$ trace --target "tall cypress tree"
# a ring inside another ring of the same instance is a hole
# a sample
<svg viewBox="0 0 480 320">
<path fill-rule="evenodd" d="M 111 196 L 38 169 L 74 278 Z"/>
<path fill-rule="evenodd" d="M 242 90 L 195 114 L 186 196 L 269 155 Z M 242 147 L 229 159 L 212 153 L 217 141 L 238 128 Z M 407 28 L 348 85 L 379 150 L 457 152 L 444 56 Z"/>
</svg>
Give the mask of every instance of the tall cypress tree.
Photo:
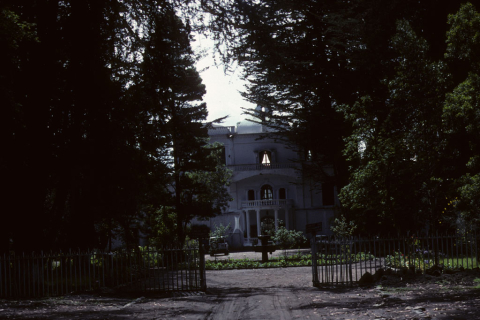
<svg viewBox="0 0 480 320">
<path fill-rule="evenodd" d="M 171 171 L 170 188 L 171 196 L 170 206 L 175 210 L 177 234 L 179 240 L 183 241 L 186 224 L 195 216 L 204 217 L 212 216 L 220 212 L 221 208 L 225 206 L 228 195 L 226 191 L 213 198 L 201 196 L 212 192 L 212 186 L 206 187 L 209 179 L 199 179 L 198 173 L 207 171 L 216 172 L 218 168 L 216 158 L 211 155 L 218 147 L 214 149 L 207 147 L 208 137 L 208 125 L 205 125 L 207 114 L 206 104 L 201 101 L 206 91 L 201 79 L 195 67 L 194 55 L 190 45 L 191 38 L 189 26 L 184 24 L 176 15 L 173 7 L 167 5 L 152 14 L 149 27 L 152 31 L 147 43 L 143 62 L 144 80 L 141 85 L 146 89 L 151 105 L 150 114 L 152 121 L 159 131 L 164 141 L 162 157 L 167 163 Z M 220 188 L 224 190 L 225 179 L 217 182 L 222 184 Z M 226 173 L 222 168 L 220 176 L 224 177 Z"/>
</svg>

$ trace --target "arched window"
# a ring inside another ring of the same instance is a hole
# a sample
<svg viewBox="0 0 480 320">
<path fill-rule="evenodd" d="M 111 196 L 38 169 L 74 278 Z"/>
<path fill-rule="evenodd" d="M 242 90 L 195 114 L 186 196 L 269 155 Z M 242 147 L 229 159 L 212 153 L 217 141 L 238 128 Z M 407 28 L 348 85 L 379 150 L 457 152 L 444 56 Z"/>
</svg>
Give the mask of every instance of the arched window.
<svg viewBox="0 0 480 320">
<path fill-rule="evenodd" d="M 269 200 L 273 199 L 273 188 L 269 185 L 265 185 L 261 187 L 261 200 Z"/>
<path fill-rule="evenodd" d="M 286 199 L 286 192 L 285 188 L 280 188 L 279 191 L 279 199 Z"/>
<path fill-rule="evenodd" d="M 265 166 L 270 166 L 271 162 L 272 156 L 270 151 L 263 151 L 259 153 L 259 159 L 261 164 Z"/>
<path fill-rule="evenodd" d="M 325 182 L 327 183 L 322 183 L 322 195 L 323 205 L 326 206 L 330 206 L 335 204 L 334 191 L 334 184 L 329 182 Z"/>
</svg>

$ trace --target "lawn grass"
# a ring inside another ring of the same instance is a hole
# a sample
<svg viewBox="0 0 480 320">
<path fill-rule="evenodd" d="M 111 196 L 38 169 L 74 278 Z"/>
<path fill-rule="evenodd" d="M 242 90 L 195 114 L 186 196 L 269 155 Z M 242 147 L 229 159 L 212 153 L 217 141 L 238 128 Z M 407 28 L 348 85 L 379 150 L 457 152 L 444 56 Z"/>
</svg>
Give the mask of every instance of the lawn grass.
<svg viewBox="0 0 480 320">
<path fill-rule="evenodd" d="M 479 267 L 476 257 L 465 257 L 463 258 L 444 258 L 439 260 L 440 264 L 443 264 L 445 267 L 450 268 L 457 268 L 462 267 L 465 269 L 471 269 Z"/>
</svg>

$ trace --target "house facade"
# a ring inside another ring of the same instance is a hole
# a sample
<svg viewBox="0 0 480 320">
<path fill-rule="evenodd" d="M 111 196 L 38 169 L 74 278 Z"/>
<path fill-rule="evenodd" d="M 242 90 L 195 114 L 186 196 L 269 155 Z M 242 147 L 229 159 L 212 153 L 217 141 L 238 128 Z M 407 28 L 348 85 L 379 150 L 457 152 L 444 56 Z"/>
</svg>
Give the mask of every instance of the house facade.
<svg viewBox="0 0 480 320">
<path fill-rule="evenodd" d="M 232 199 L 226 212 L 208 221 L 192 221 L 192 224 L 207 224 L 213 231 L 218 224 L 230 225 L 232 232 L 229 237 L 228 241 L 231 247 L 251 246 L 261 233 L 261 226 L 263 221 L 268 218 L 273 221 L 276 229 L 281 225 L 289 229 L 305 231 L 307 223 L 322 223 L 322 234 L 330 234 L 330 220 L 334 213 L 334 207 L 337 203 L 336 190 L 332 184 L 322 184 L 320 188 L 315 188 L 313 182 L 303 175 L 301 169 L 302 161 L 300 153 L 273 137 L 265 137 L 268 130 L 266 126 L 248 121 L 240 122 L 236 126 L 218 126 L 209 130 L 211 142 L 221 142 L 224 146 L 225 164 L 233 173 L 229 189 Z"/>
</svg>

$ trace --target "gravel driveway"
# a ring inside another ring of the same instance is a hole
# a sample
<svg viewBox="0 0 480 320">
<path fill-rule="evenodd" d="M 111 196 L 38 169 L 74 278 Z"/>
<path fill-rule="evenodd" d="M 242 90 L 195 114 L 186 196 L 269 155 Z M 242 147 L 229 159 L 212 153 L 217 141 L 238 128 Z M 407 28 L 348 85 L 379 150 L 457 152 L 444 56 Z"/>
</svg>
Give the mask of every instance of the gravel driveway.
<svg viewBox="0 0 480 320">
<path fill-rule="evenodd" d="M 426 276 L 409 279 L 391 276 L 369 287 L 332 287 L 320 289 L 311 286 L 311 267 L 294 267 L 289 268 L 207 271 L 207 293 L 193 292 L 178 293 L 173 296 L 147 295 L 140 294 L 127 296 L 96 294 L 97 295 L 72 295 L 59 298 L 24 300 L 0 300 L 0 319 L 148 319 L 152 320 L 171 319 L 204 320 L 236 319 L 249 320 L 280 319 L 349 319 L 353 320 L 422 319 L 480 319 L 480 291 L 474 287 L 476 278 L 480 278 L 480 270 L 438 277 Z"/>
</svg>

